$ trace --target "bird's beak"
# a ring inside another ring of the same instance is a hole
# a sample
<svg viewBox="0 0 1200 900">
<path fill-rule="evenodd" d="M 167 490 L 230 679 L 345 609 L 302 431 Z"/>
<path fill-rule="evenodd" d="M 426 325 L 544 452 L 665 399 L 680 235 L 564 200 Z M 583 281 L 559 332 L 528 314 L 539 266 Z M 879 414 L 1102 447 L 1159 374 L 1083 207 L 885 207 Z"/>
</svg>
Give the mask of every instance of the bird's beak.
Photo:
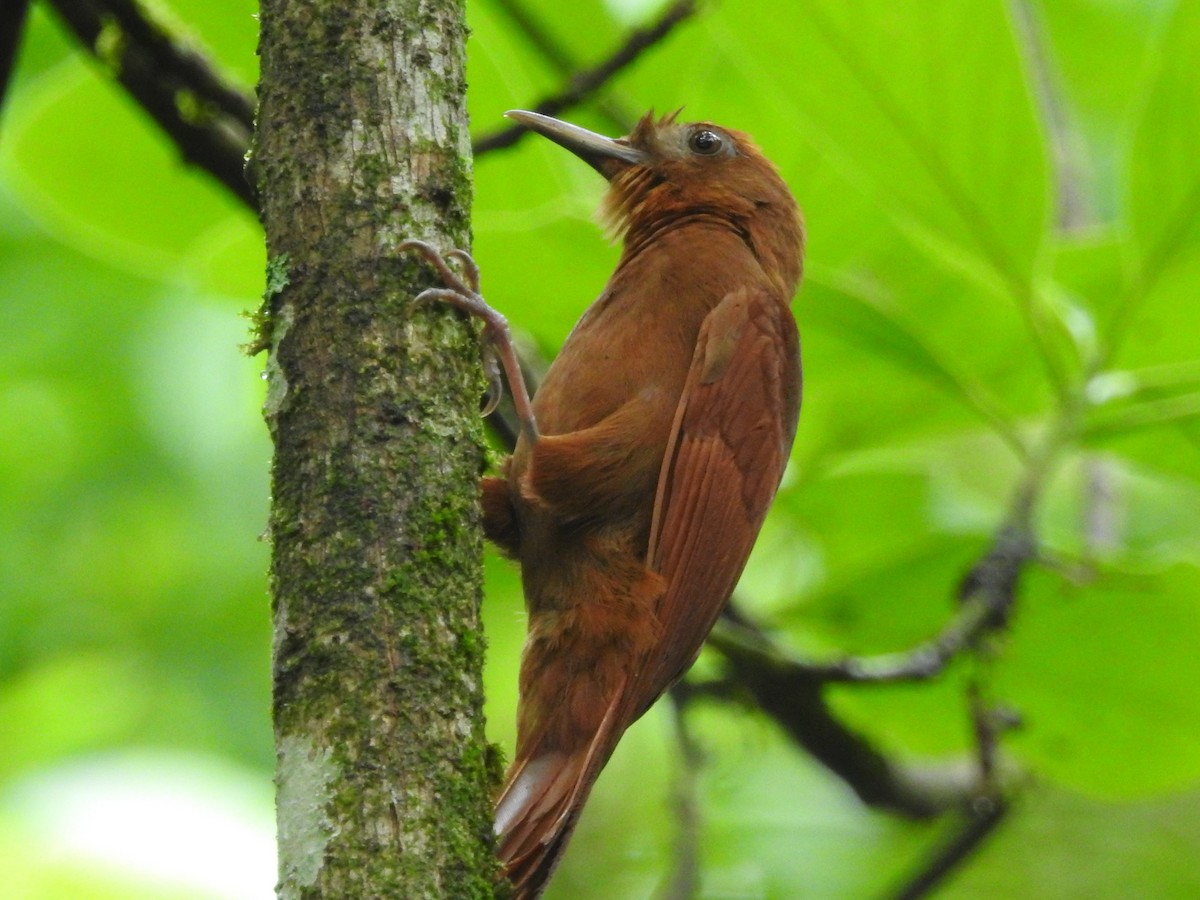
<svg viewBox="0 0 1200 900">
<path fill-rule="evenodd" d="M 510 110 L 505 116 L 542 135 L 570 151 L 593 167 L 608 180 L 628 166 L 643 164 L 648 161 L 648 155 L 622 139 L 612 139 L 560 120 L 534 112 L 519 110 Z"/>
</svg>

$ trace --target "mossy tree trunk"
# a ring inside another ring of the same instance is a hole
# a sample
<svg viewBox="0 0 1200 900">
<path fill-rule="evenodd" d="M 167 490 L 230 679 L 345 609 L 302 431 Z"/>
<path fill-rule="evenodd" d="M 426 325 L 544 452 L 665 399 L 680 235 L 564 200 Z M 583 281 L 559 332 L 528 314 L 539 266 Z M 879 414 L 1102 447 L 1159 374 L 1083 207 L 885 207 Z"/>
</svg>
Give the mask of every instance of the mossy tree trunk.
<svg viewBox="0 0 1200 900">
<path fill-rule="evenodd" d="M 398 258 L 393 249 L 405 237 L 420 237 L 444 248 L 469 246 L 470 154 L 465 105 L 463 0 L 262 0 L 260 110 L 254 162 L 270 259 L 261 338 L 269 348 L 267 419 L 275 444 L 273 471 L 274 710 L 277 756 L 280 897 L 465 898 L 491 896 L 495 864 L 491 855 L 488 758 L 482 718 L 481 555 L 476 486 L 483 460 L 478 404 L 481 387 L 475 329 L 444 306 L 417 308 L 412 298 L 435 277 L 414 258 Z"/>
</svg>

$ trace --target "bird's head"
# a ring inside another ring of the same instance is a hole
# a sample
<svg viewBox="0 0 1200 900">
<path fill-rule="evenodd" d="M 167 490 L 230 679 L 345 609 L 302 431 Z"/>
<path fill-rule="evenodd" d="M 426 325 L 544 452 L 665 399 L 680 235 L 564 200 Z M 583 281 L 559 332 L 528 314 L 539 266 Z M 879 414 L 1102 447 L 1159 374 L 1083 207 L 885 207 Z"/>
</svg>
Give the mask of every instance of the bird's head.
<svg viewBox="0 0 1200 900">
<path fill-rule="evenodd" d="M 625 236 L 627 250 L 648 240 L 665 225 L 681 216 L 716 215 L 741 234 L 769 276 L 777 280 L 787 296 L 794 292 L 801 275 L 804 233 L 799 207 L 773 164 L 764 157 L 747 134 L 706 122 L 678 123 L 675 114 L 656 119 L 651 112 L 644 116 L 629 135 L 615 140 L 548 116 L 526 111 L 510 111 L 505 115 L 571 151 L 601 173 L 610 183 L 604 206 L 605 218 L 617 233 Z"/>
</svg>

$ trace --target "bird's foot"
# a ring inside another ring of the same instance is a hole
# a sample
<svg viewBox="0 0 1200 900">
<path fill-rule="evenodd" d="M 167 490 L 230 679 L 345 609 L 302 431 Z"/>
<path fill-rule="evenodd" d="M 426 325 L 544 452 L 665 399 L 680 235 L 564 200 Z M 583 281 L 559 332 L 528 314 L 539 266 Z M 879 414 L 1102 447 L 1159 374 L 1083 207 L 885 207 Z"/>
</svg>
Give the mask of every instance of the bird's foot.
<svg viewBox="0 0 1200 900">
<path fill-rule="evenodd" d="M 537 431 L 531 403 L 523 378 L 507 321 L 502 314 L 487 304 L 479 291 L 479 267 L 466 251 L 453 249 L 443 254 L 427 242 L 407 239 L 398 246 L 399 251 L 417 251 L 439 272 L 445 287 L 424 289 L 415 299 L 419 302 L 438 301 L 447 303 L 483 321 L 482 346 L 484 369 L 489 381 L 488 397 L 484 411 L 485 416 L 495 409 L 503 393 L 500 372 L 502 367 L 509 383 L 521 429 L 531 439 L 536 439 Z M 461 268 L 461 274 L 450 267 L 451 260 Z"/>
</svg>

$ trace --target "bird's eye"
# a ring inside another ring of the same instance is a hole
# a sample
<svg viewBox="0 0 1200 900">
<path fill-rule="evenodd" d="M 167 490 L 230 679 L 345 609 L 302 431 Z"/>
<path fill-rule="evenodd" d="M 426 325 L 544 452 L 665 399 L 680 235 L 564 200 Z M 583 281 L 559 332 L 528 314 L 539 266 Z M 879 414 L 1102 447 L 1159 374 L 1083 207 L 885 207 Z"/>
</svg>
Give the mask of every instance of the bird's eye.
<svg viewBox="0 0 1200 900">
<path fill-rule="evenodd" d="M 719 134 L 711 130 L 704 129 L 694 132 L 690 137 L 688 142 L 691 150 L 699 155 L 711 156 L 716 154 L 722 149 L 723 141 Z"/>
</svg>

